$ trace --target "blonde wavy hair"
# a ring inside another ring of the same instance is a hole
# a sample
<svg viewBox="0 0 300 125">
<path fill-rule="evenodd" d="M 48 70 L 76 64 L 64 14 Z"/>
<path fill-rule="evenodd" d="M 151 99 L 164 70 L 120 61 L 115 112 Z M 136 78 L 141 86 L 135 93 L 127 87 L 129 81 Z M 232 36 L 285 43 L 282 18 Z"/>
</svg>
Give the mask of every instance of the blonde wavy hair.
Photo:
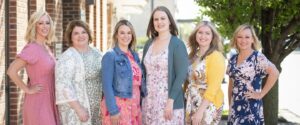
<svg viewBox="0 0 300 125">
<path fill-rule="evenodd" d="M 235 49 L 236 49 L 237 52 L 239 52 L 239 49 L 237 45 L 237 37 L 239 32 L 246 29 L 249 29 L 252 35 L 252 37 L 254 41 L 252 45 L 251 46 L 252 49 L 255 50 L 259 50 L 261 48 L 259 39 L 258 38 L 253 27 L 254 26 L 252 26 L 248 24 L 243 24 L 241 25 L 236 29 L 230 42 L 230 46 Z"/>
<path fill-rule="evenodd" d="M 33 13 L 30 17 L 26 31 L 25 37 L 25 41 L 26 39 L 27 43 L 29 43 L 36 40 L 36 25 L 42 16 L 46 15 L 49 18 L 50 26 L 49 32 L 46 38 L 46 43 L 49 44 L 56 39 L 55 36 L 54 32 L 55 26 L 54 28 L 54 23 L 49 15 L 46 11 L 37 11 Z"/>
<path fill-rule="evenodd" d="M 223 51 L 222 38 L 220 34 L 217 30 L 215 26 L 212 22 L 206 21 L 201 21 L 195 28 L 192 32 L 190 36 L 189 35 L 188 47 L 190 48 L 189 59 L 192 60 L 196 54 L 199 48 L 199 44 L 197 43 L 196 36 L 198 31 L 200 27 L 206 26 L 210 28 L 213 37 L 209 48 L 206 52 L 201 58 L 202 61 L 206 56 L 210 54 L 214 51 L 218 51 L 222 52 Z"/>
</svg>

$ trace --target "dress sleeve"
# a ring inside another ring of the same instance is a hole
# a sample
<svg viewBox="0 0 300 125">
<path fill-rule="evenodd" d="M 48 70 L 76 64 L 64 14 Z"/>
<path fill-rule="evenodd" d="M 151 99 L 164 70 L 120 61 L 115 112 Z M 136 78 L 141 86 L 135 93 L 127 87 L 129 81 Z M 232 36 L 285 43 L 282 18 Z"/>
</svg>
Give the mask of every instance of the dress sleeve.
<svg viewBox="0 0 300 125">
<path fill-rule="evenodd" d="M 38 53 L 39 53 L 36 46 L 34 44 L 30 43 L 28 44 L 27 44 L 17 56 L 17 58 L 19 58 L 23 60 L 29 64 L 33 64 L 37 62 L 38 60 Z"/>
<path fill-rule="evenodd" d="M 55 68 L 55 78 L 56 100 L 56 104 L 66 103 L 68 102 L 77 100 L 77 97 L 74 85 L 75 67 L 76 63 L 73 58 L 65 55 L 62 55 L 58 60 L 56 65 Z"/>
<path fill-rule="evenodd" d="M 261 53 L 259 53 L 257 57 L 257 69 L 256 69 L 261 76 L 264 77 L 268 74 L 267 73 L 266 71 L 268 67 L 274 65 L 273 63 L 268 60 L 268 59 L 265 57 L 266 56 Z"/>
</svg>

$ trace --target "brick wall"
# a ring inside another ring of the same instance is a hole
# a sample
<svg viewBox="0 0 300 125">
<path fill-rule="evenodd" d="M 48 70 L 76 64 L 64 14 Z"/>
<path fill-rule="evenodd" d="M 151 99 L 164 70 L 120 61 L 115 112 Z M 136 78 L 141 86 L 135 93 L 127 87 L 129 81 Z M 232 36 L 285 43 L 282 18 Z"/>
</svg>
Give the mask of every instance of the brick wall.
<svg viewBox="0 0 300 125">
<path fill-rule="evenodd" d="M 53 51 L 55 56 L 57 56 L 61 54 L 62 53 L 62 49 L 63 33 L 63 28 L 62 21 L 63 23 L 62 12 L 62 3 L 61 1 L 57 1 L 57 3 L 53 0 L 47 0 L 46 3 L 46 10 L 50 15 L 53 21 L 54 21 L 55 27 L 55 31 L 56 41 L 53 41 L 52 46 L 52 51 Z"/>
<path fill-rule="evenodd" d="M 109 13 L 106 15 L 108 16 L 107 21 L 107 47 L 109 48 L 111 47 L 112 37 L 113 33 L 112 35 L 113 29 L 114 28 L 112 22 L 113 16 L 112 18 L 113 8 L 113 4 L 111 3 L 109 3 L 107 7 L 107 11 L 105 12 Z"/>
<path fill-rule="evenodd" d="M 9 23 L 9 31 L 8 31 L 10 35 L 9 38 L 9 62 L 13 62 L 11 61 L 14 60 L 15 54 L 16 56 L 17 46 L 17 25 L 16 27 L 17 21 L 17 13 L 16 15 L 17 9 L 17 0 L 10 0 L 9 3 Z M 10 94 L 10 111 L 9 109 L 10 115 L 10 124 L 17 124 L 18 122 L 18 100 L 19 92 L 16 86 L 11 81 L 10 84 L 10 88 L 9 88 L 11 93 Z"/>
<path fill-rule="evenodd" d="M 100 50 L 103 50 L 101 43 L 102 43 L 101 38 L 101 27 L 102 29 L 101 21 L 102 17 L 100 11 L 101 8 L 100 3 L 102 1 L 94 1 L 94 4 L 92 5 L 86 5 L 86 21 L 89 25 L 93 38 L 93 46 L 94 46 Z"/>
<path fill-rule="evenodd" d="M 103 15 L 102 13 L 107 11 L 101 10 L 103 5 L 101 5 L 102 1 L 97 1 L 89 8 L 85 6 L 85 0 L 9 0 L 9 18 L 8 16 L 9 24 L 9 51 L 9 62 L 12 62 L 15 58 L 16 54 L 21 51 L 25 44 L 24 37 L 29 17 L 35 11 L 41 9 L 45 9 L 49 13 L 53 20 L 55 24 L 55 33 L 57 40 L 53 42 L 52 46 L 54 54 L 57 56 L 61 54 L 62 50 L 67 48 L 66 42 L 63 42 L 63 32 L 66 28 L 67 24 L 72 20 L 76 19 L 80 19 L 91 23 L 92 34 L 93 34 L 95 43 L 94 44 L 97 48 L 101 49 L 100 45 L 102 45 L 102 38 L 101 38 L 103 30 L 102 21 Z M 5 60 L 4 45 L 4 31 L 5 27 L 4 18 L 4 0 L 0 0 L 0 59 L 0 68 L 1 68 L 0 72 L 1 76 L 0 78 L 1 82 L 0 87 L 0 124 L 2 124 L 4 116 L 3 114 L 4 112 L 4 78 L 5 74 L 3 69 L 5 69 L 4 64 Z M 9 83 L 10 85 L 10 104 L 9 108 L 10 116 L 9 115 L 11 125 L 15 125 L 22 124 L 22 106 L 24 94 L 15 84 L 10 81 Z M 27 76 L 24 70 L 19 73 L 25 82 L 27 82 Z"/>
<path fill-rule="evenodd" d="M 29 11 L 28 16 L 29 14 L 28 18 L 29 20 L 30 15 L 37 10 L 36 7 L 37 9 L 37 4 L 36 0 L 28 0 L 29 3 L 27 3 L 29 7 L 28 9 Z"/>
<path fill-rule="evenodd" d="M 63 27 L 63 31 L 65 31 L 67 24 L 71 21 L 76 19 L 77 20 L 81 19 L 80 16 L 81 13 L 80 2 L 77 1 L 79 0 L 63 0 L 62 4 L 63 14 L 63 22 L 62 20 Z M 66 50 L 68 47 L 67 43 L 64 40 L 63 42 L 63 50 Z"/>
</svg>

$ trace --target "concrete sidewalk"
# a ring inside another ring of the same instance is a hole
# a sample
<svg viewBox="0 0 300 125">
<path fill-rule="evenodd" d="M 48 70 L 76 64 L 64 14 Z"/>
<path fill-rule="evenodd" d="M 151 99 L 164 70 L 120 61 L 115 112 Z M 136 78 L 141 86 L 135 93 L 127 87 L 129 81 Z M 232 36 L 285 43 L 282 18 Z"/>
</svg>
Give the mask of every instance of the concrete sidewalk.
<svg viewBox="0 0 300 125">
<path fill-rule="evenodd" d="M 300 125 L 300 116 L 299 116 L 296 114 L 287 109 L 281 109 L 280 111 L 279 109 L 278 119 L 279 117 L 278 121 L 278 125 Z M 219 125 L 227 125 L 227 116 L 223 116 L 222 119 L 222 120 Z"/>
</svg>

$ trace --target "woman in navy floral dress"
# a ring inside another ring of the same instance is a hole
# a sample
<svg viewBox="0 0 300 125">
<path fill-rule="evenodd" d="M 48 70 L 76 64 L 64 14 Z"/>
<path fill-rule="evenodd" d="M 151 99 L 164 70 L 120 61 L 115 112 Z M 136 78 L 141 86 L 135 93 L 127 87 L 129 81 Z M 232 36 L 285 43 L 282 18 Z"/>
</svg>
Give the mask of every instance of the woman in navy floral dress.
<svg viewBox="0 0 300 125">
<path fill-rule="evenodd" d="M 258 52 L 259 41 L 256 35 L 252 26 L 245 24 L 238 27 L 233 35 L 231 42 L 232 47 L 237 50 L 238 54 L 231 57 L 228 64 L 227 73 L 230 78 L 228 90 L 229 102 L 230 108 L 230 112 L 228 121 L 228 125 L 263 125 L 264 121 L 262 99 L 274 85 L 279 75 L 277 68 L 260 52 Z M 262 89 L 262 80 L 267 74 L 268 76 L 264 87 Z"/>
</svg>

